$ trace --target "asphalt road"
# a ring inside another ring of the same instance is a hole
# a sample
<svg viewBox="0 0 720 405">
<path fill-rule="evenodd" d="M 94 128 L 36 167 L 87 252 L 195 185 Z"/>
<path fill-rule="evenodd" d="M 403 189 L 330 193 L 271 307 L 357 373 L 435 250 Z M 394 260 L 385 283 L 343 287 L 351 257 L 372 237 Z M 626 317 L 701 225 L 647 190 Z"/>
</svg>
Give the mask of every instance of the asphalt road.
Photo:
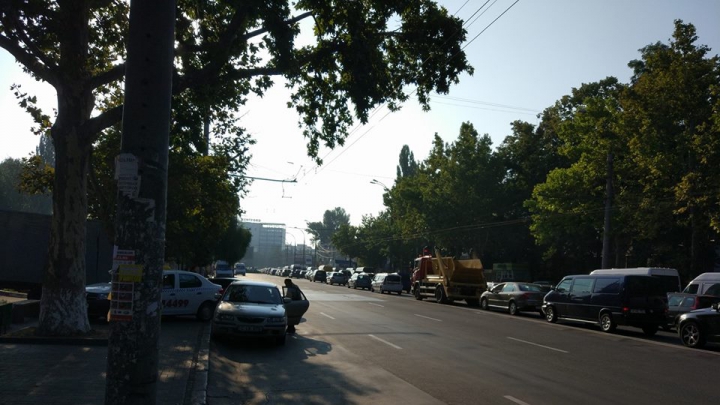
<svg viewBox="0 0 720 405">
<path fill-rule="evenodd" d="M 708 404 L 717 402 L 717 366 L 720 362 L 720 347 L 711 346 L 703 351 L 684 348 L 674 333 L 660 332 L 654 338 L 646 338 L 638 328 L 619 327 L 617 333 L 607 334 L 592 326 L 546 322 L 535 312 L 514 317 L 498 311 L 483 311 L 463 304 L 443 305 L 426 301 L 417 301 L 409 295 L 388 295 L 296 280 L 312 304 L 303 321 L 284 347 L 251 340 L 212 342 L 210 348 L 210 370 L 208 378 L 208 405 L 293 403 L 304 404 L 502 404 L 506 405 L 611 404 Z M 282 285 L 282 277 L 252 274 L 247 278 L 260 279 Z"/>
</svg>

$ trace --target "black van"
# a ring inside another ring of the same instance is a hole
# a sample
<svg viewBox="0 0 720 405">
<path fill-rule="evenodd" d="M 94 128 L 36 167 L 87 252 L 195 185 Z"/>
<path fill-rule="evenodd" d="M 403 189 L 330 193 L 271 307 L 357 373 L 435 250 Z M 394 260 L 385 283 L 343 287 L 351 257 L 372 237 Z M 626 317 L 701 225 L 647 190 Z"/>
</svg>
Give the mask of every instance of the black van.
<svg viewBox="0 0 720 405">
<path fill-rule="evenodd" d="M 582 322 L 598 323 L 604 332 L 613 332 L 618 324 L 641 328 L 646 335 L 650 336 L 655 334 L 660 326 L 664 326 L 667 309 L 667 298 L 661 282 L 658 278 L 650 276 L 617 274 L 619 275 L 574 275 L 564 277 L 544 298 L 542 309 L 547 322 L 555 322 L 559 319 Z"/>
</svg>

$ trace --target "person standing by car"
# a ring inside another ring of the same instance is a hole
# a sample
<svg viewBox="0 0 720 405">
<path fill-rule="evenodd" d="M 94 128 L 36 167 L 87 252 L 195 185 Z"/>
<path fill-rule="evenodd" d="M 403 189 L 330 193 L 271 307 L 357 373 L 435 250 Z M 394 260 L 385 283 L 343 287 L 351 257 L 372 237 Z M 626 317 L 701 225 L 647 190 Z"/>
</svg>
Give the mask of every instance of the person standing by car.
<svg viewBox="0 0 720 405">
<path fill-rule="evenodd" d="M 293 283 L 292 279 L 286 277 L 285 282 L 285 297 L 287 297 L 294 301 L 302 300 L 302 295 L 300 289 L 297 285 Z M 288 323 L 287 332 L 290 333 L 295 333 L 295 325 L 292 323 Z"/>
</svg>

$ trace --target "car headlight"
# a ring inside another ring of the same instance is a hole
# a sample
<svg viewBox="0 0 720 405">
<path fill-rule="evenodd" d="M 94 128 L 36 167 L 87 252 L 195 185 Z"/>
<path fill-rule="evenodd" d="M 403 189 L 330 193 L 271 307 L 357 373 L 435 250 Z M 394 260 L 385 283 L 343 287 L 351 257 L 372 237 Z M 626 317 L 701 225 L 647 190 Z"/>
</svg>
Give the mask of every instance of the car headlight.
<svg viewBox="0 0 720 405">
<path fill-rule="evenodd" d="M 267 322 L 270 323 L 283 323 L 285 322 L 285 318 L 283 317 L 269 317 L 271 318 L 267 318 Z"/>
<path fill-rule="evenodd" d="M 224 321 L 232 321 L 234 320 L 234 316 L 229 314 L 226 314 L 218 313 L 216 317 L 217 320 Z"/>
</svg>

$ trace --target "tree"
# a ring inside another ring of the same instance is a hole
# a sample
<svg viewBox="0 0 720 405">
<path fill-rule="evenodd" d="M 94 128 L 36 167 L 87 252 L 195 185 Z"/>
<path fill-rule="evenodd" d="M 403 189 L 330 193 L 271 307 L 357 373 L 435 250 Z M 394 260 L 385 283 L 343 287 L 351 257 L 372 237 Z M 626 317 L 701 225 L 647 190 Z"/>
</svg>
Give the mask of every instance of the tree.
<svg viewBox="0 0 720 405">
<path fill-rule="evenodd" d="M 397 178 L 408 177 L 413 176 L 417 173 L 418 167 L 418 162 L 415 160 L 413 152 L 410 149 L 408 145 L 403 145 L 399 157 L 399 163 L 397 167 Z"/>
<path fill-rule="evenodd" d="M 570 162 L 570 167 L 558 167 L 548 174 L 546 181 L 536 186 L 531 199 L 526 204 L 532 214 L 533 221 L 531 229 L 538 242 L 546 248 L 545 257 L 561 256 L 580 268 L 591 268 L 600 266 L 604 224 L 603 210 L 606 200 L 606 186 L 608 173 L 607 157 L 610 153 L 618 159 L 612 180 L 621 190 L 633 183 L 632 165 L 625 164 L 628 149 L 619 137 L 619 97 L 624 87 L 612 76 L 598 82 L 584 84 L 579 88 L 572 88 L 572 95 L 566 95 L 553 106 L 545 111 L 545 115 L 552 123 L 560 141 L 558 152 Z M 623 211 L 615 209 L 616 223 L 623 224 L 617 218 L 621 217 Z M 618 229 L 615 236 L 625 234 L 626 230 Z"/>
<path fill-rule="evenodd" d="M 232 264 L 240 261 L 245 255 L 252 238 L 252 235 L 250 231 L 242 226 L 238 218 L 236 217 L 230 221 L 230 224 L 224 234 L 222 235 L 214 252 L 216 258 L 225 260 L 232 265 Z"/>
<path fill-rule="evenodd" d="M 308 154 L 316 159 L 321 142 L 330 147 L 343 144 L 354 119 L 367 123 L 369 111 L 383 102 L 394 112 L 408 99 L 411 86 L 423 108 L 428 109 L 429 92 L 447 93 L 463 72 L 473 73 L 461 48 L 466 35 L 462 22 L 429 0 L 351 2 L 335 8 L 322 1 L 302 0 L 294 4 L 281 0 L 256 3 L 197 2 L 180 0 L 177 5 L 174 95 L 179 96 L 192 93 L 194 112 L 206 122 L 222 115 L 233 116 L 251 92 L 260 95 L 273 84 L 271 77 L 283 76 L 293 92 L 289 105 L 297 110 L 308 141 Z M 16 96 L 36 122 L 36 133 L 49 133 L 54 145 L 56 158 L 53 191 L 53 220 L 49 262 L 44 290 L 68 316 L 51 320 L 41 315 L 39 330 L 46 334 L 61 335 L 84 333 L 90 330 L 84 307 L 84 230 L 88 211 L 87 186 L 92 150 L 101 133 L 120 121 L 122 114 L 122 88 L 129 2 L 48 1 L 40 0 L 31 2 L 8 2 L 0 12 L 0 46 L 12 55 L 30 75 L 53 86 L 58 94 L 57 114 L 54 120 L 37 108 L 36 98 L 15 87 Z M 300 47 L 293 42 L 300 33 L 299 21 L 312 17 L 315 43 Z M 399 24 L 398 29 L 388 30 L 388 23 Z"/>
<path fill-rule="evenodd" d="M 708 46 L 698 45 L 695 27 L 676 19 L 674 32 L 669 44 L 655 43 L 641 49 L 641 59 L 628 63 L 633 70 L 630 87 L 623 97 L 624 127 L 633 158 L 639 173 L 638 180 L 643 196 L 637 218 L 648 226 L 648 236 L 673 241 L 677 229 L 660 225 L 670 220 L 682 225 L 684 238 L 680 243 L 688 249 L 682 253 L 691 259 L 681 265 L 689 269 L 688 276 L 693 276 L 712 268 L 713 247 L 711 241 L 720 229 L 717 225 L 720 210 L 717 204 L 720 188 L 717 141 L 719 134 L 717 125 L 719 96 L 717 90 L 720 85 L 720 59 L 716 56 L 708 58 Z"/>
<path fill-rule="evenodd" d="M 333 235 L 344 225 L 350 225 L 350 220 L 349 216 L 344 209 L 340 207 L 336 207 L 335 209 L 325 211 L 322 222 L 308 222 L 306 231 L 311 235 L 313 241 L 322 245 L 328 245 L 332 243 Z"/>
<path fill-rule="evenodd" d="M 8 158 L 0 163 L 0 209 L 5 210 L 37 213 L 42 214 L 51 214 L 51 207 L 49 203 L 49 196 L 35 193 L 29 193 L 22 187 L 23 161 L 18 159 Z"/>
</svg>

